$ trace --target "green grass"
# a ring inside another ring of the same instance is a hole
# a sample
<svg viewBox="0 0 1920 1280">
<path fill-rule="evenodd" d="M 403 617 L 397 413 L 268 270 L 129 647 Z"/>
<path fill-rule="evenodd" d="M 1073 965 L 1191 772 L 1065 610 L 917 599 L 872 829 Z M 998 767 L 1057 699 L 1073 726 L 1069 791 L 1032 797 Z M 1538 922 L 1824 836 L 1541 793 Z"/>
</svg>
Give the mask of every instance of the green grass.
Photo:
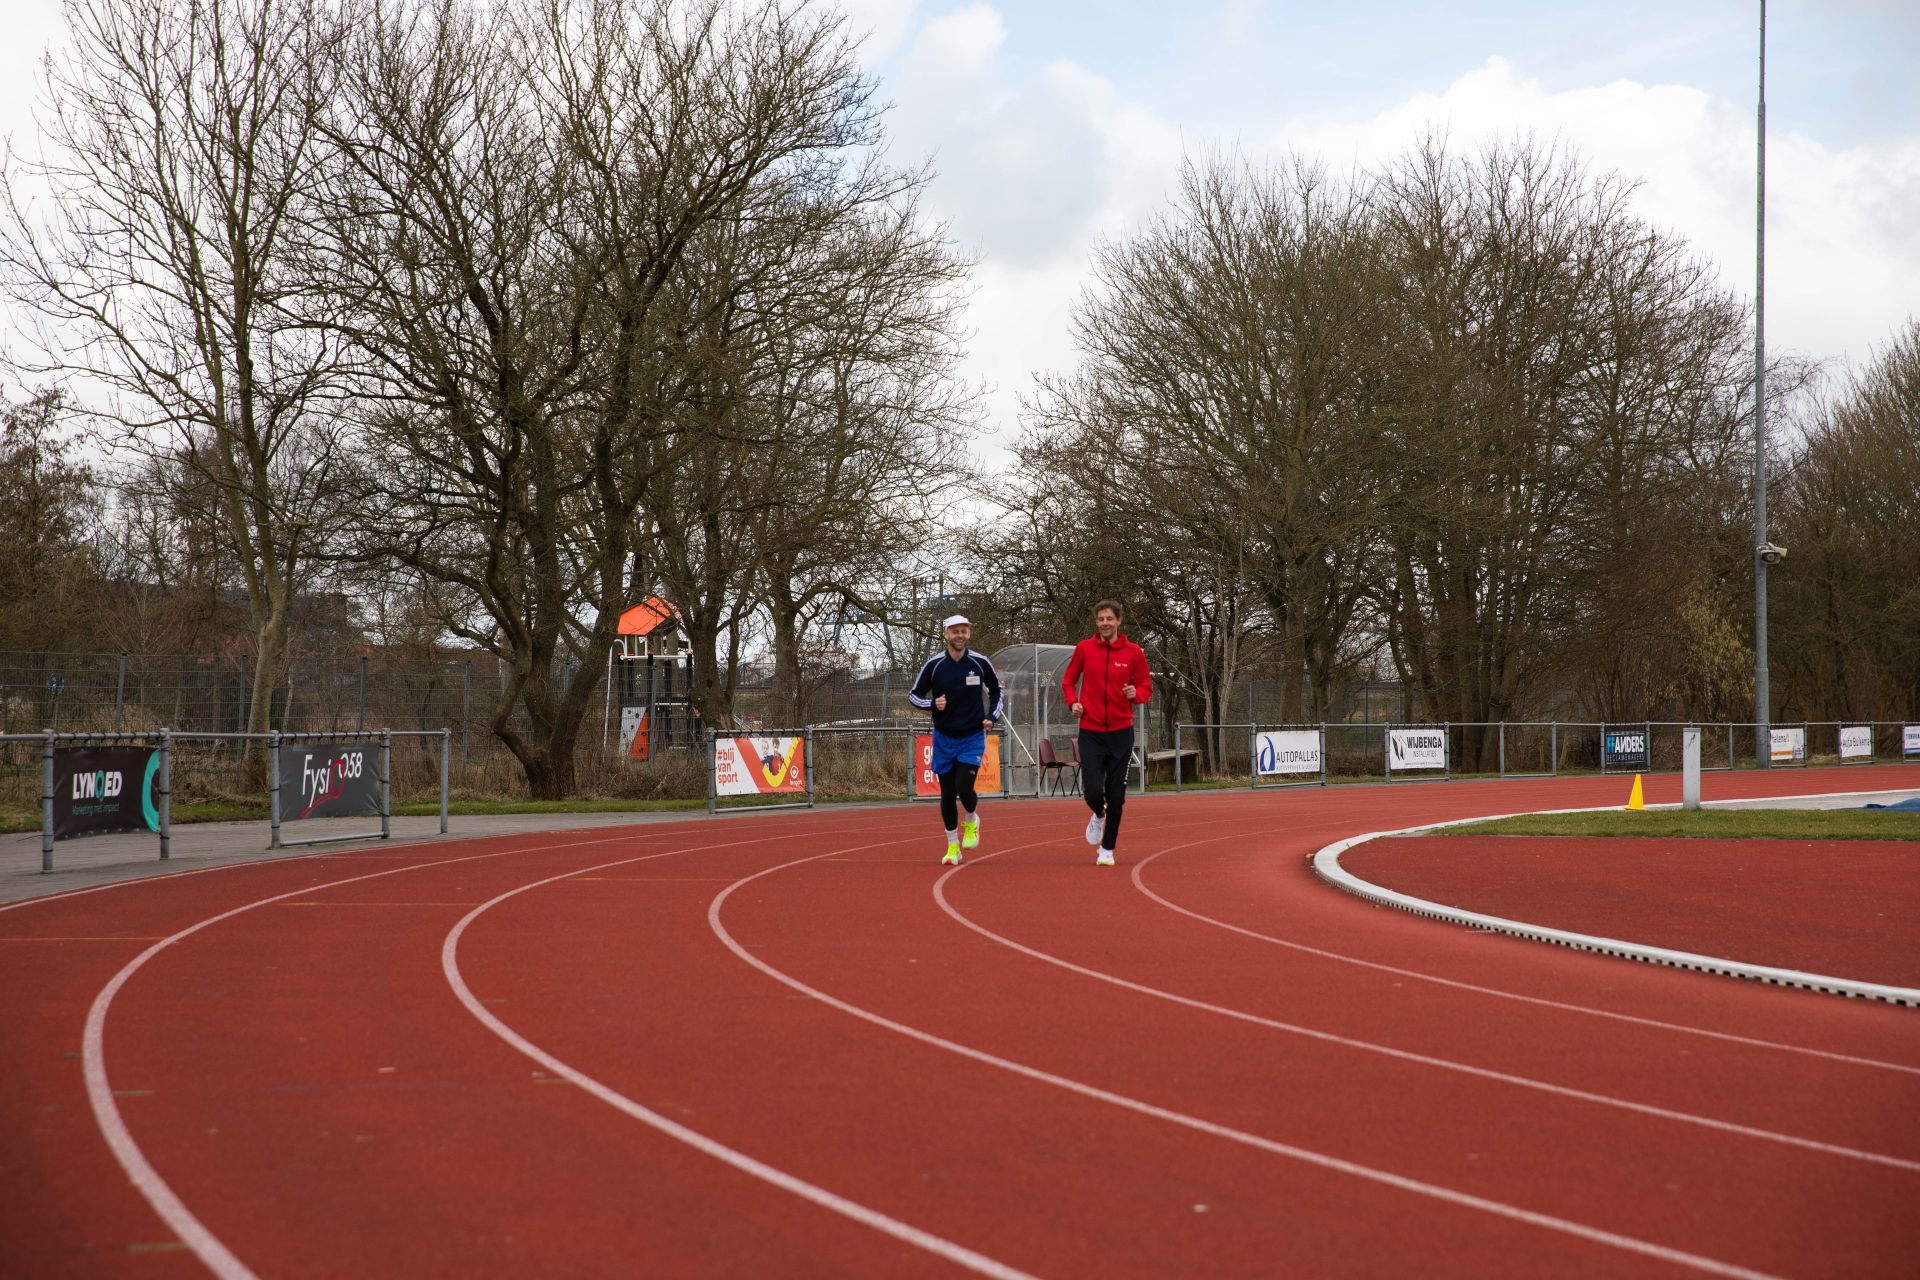
<svg viewBox="0 0 1920 1280">
<path fill-rule="evenodd" d="M 1586 813 L 1527 815 L 1440 829 L 1434 835 L 1564 835 L 1569 836 L 1685 838 L 1700 837 L 1829 840 L 1920 840 L 1920 813 L 1855 810 L 1760 809 L 1609 811 Z"/>
</svg>

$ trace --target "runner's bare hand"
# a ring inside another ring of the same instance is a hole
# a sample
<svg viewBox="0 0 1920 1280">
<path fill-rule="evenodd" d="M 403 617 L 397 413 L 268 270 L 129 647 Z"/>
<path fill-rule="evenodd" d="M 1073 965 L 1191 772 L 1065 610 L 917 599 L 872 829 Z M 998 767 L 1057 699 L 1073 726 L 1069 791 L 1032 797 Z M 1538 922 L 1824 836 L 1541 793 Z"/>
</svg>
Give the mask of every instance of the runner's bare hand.
<svg viewBox="0 0 1920 1280">
<path fill-rule="evenodd" d="M 935 698 L 934 703 L 936 709 L 943 711 L 946 709 L 947 701 L 946 695 L 940 695 Z"/>
<path fill-rule="evenodd" d="M 1130 683 L 1123 687 L 1123 692 L 1126 698 L 1130 701 L 1135 701 L 1136 686 Z"/>
<path fill-rule="evenodd" d="M 991 729 L 994 724 L 993 720 L 989 718 L 984 718 L 982 721 L 982 725 L 983 729 Z"/>
<path fill-rule="evenodd" d="M 1074 702 L 1071 707 L 1071 714 L 1077 717 L 1083 716 L 1084 712 L 1084 708 L 1083 704 L 1079 702 Z"/>
</svg>

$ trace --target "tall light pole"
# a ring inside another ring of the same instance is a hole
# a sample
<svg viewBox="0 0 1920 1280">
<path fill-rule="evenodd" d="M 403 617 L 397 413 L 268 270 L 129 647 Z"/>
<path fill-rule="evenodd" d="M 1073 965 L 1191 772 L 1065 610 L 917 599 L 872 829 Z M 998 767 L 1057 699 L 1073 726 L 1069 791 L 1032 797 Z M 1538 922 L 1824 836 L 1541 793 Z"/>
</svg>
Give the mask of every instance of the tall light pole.
<svg viewBox="0 0 1920 1280">
<path fill-rule="evenodd" d="M 1766 123 L 1765 106 L 1765 0 L 1760 0 L 1756 246 L 1755 458 L 1754 469 L 1755 671 L 1756 766 L 1764 769 L 1770 765 L 1770 701 L 1767 635 L 1767 560 L 1762 551 L 1768 544 L 1766 501 L 1765 343 L 1764 333 Z"/>
</svg>

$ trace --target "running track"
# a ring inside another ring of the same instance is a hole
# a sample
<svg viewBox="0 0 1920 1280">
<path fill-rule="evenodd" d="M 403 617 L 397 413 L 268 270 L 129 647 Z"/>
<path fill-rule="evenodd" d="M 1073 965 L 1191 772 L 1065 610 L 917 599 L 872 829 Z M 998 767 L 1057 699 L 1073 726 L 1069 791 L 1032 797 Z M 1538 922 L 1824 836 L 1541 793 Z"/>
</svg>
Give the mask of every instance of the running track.
<svg viewBox="0 0 1920 1280">
<path fill-rule="evenodd" d="M 1920 1255 L 1920 1015 L 1913 1010 L 1646 966 L 1433 923 L 1335 892 L 1312 877 L 1308 855 L 1344 835 L 1476 814 L 1620 802 L 1622 779 L 1589 779 L 1155 797 L 1132 802 L 1118 871 L 1093 869 L 1075 805 L 989 805 L 979 855 L 943 874 L 931 810 L 830 811 L 333 852 L 162 877 L 0 907 L 0 1276 L 1406 1276 L 1912 1276 Z M 1916 786 L 1920 768 L 1891 766 L 1709 779 L 1710 796 Z M 1649 800 L 1677 799 L 1678 779 L 1654 778 Z"/>
</svg>

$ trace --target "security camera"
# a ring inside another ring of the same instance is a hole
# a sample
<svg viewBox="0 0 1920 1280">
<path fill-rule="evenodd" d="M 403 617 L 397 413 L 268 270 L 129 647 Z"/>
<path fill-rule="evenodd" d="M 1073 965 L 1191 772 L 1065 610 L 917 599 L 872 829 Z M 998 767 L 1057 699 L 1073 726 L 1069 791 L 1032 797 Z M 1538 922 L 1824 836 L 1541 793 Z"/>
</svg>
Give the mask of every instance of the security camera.
<svg viewBox="0 0 1920 1280">
<path fill-rule="evenodd" d="M 1760 560 L 1767 564 L 1776 564 L 1786 560 L 1788 552 L 1786 548 L 1769 542 L 1760 545 L 1757 549 L 1757 554 Z"/>
</svg>

